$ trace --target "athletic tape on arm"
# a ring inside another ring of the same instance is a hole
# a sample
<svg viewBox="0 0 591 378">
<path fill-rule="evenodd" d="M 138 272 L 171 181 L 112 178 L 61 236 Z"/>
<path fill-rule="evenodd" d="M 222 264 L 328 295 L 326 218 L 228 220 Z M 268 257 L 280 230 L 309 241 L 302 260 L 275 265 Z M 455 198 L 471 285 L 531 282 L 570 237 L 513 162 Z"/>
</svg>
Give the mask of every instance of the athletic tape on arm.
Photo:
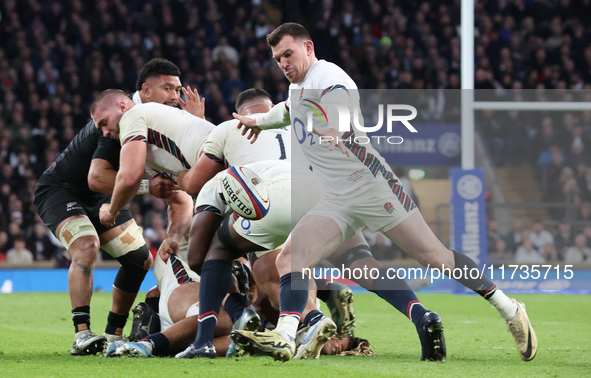
<svg viewBox="0 0 591 378">
<path fill-rule="evenodd" d="M 140 195 L 149 194 L 149 180 L 147 179 L 142 179 L 138 190 L 137 195 Z"/>
</svg>

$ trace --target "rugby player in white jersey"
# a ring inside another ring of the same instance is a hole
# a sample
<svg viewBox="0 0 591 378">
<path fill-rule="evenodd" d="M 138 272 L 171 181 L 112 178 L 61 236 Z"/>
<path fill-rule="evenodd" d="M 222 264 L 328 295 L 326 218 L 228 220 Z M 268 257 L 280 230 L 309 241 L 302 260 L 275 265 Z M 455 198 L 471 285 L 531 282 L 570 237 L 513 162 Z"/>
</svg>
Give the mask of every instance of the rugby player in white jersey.
<svg viewBox="0 0 591 378">
<path fill-rule="evenodd" d="M 353 110 L 359 108 L 359 99 L 356 85 L 344 71 L 334 64 L 316 59 L 313 44 L 307 31 L 299 24 L 285 23 L 266 36 L 274 57 L 287 78 L 291 82 L 289 97 L 285 104 L 279 104 L 266 114 L 253 118 L 235 115 L 250 130 L 248 137 L 256 137 L 262 130 L 291 124 L 294 131 L 305 129 L 310 105 L 325 111 L 323 123 L 317 125 L 313 134 L 295 134 L 321 186 L 324 198 L 293 230 L 277 260 L 277 266 L 282 277 L 281 310 L 292 314 L 281 317 L 274 332 L 262 334 L 236 330 L 232 333 L 234 342 L 244 346 L 255 345 L 269 353 L 282 348 L 285 354 L 292 350 L 300 314 L 305 305 L 307 292 L 289 288 L 307 289 L 308 277 L 303 274 L 303 268 L 314 265 L 331 254 L 343 241 L 348 239 L 366 225 L 373 231 L 380 231 L 423 265 L 435 268 L 458 268 L 465 272 L 478 267 L 468 256 L 448 249 L 437 239 L 410 198 L 406 195 L 386 162 L 370 145 L 358 145 L 352 137 L 362 135 L 351 124 L 349 132 L 339 133 L 339 118 L 334 103 L 347 107 L 353 120 Z M 497 309 L 506 322 L 522 359 L 528 361 L 534 358 L 537 350 L 537 339 L 522 302 L 507 297 L 487 276 L 480 278 L 461 277 L 457 281 L 478 293 Z M 395 288 L 385 269 L 381 269 L 379 278 L 374 281 L 374 292 L 390 302 L 388 291 Z M 437 315 L 431 319 L 431 333 L 443 339 L 443 328 Z M 439 353 L 428 359 L 444 359 L 445 353 Z M 320 143 L 319 137 L 332 142 Z M 292 93 L 300 93 L 299 98 L 293 98 Z"/>
<path fill-rule="evenodd" d="M 209 133 L 214 129 L 214 125 L 183 110 L 155 103 L 136 104 L 118 90 L 108 90 L 100 93 L 91 108 L 91 115 L 97 126 L 105 136 L 114 139 L 119 139 L 122 146 L 120 158 L 121 164 L 117 175 L 111 203 L 102 205 L 100 213 L 101 223 L 108 225 L 131 199 L 140 185 L 144 171 L 153 176 L 163 175 L 175 181 L 180 171 L 188 169 L 196 162 Z M 183 192 L 183 204 L 170 209 L 169 219 L 171 220 L 170 228 L 174 227 L 175 232 L 163 242 L 162 248 L 171 248 L 174 252 L 178 251 L 178 242 L 190 225 L 192 214 L 192 198 Z"/>
<path fill-rule="evenodd" d="M 193 340 L 198 328 L 199 298 L 200 277 L 193 271 L 174 253 L 170 254 L 161 248 L 155 258 L 154 271 L 160 293 L 159 300 L 159 311 L 157 316 L 147 305 L 143 304 L 144 315 L 147 321 L 143 325 L 148 333 L 136 342 L 116 341 L 108 344 L 104 351 L 103 356 L 108 357 L 152 357 L 169 356 L 186 348 Z M 230 342 L 228 336 L 232 328 L 232 323 L 228 315 L 224 312 L 220 312 L 220 320 L 216 326 L 213 343 L 219 356 L 224 356 L 228 349 Z M 144 330 L 138 330 L 141 334 Z"/>
<path fill-rule="evenodd" d="M 141 228 L 136 225 L 129 211 L 122 211 L 115 227 L 104 227 L 98 219 L 100 205 L 108 200 L 114 186 L 121 147 L 118 142 L 104 137 L 91 121 L 83 128 L 51 167 L 47 169 L 39 180 L 35 190 L 35 205 L 39 214 L 49 228 L 58 236 L 72 256 L 73 263 L 69 273 L 69 286 L 73 310 L 73 320 L 76 332 L 75 341 L 71 350 L 72 355 L 94 354 L 104 341 L 123 340 L 122 333 L 131 307 L 152 259 L 141 234 Z M 179 69 L 171 62 L 164 59 L 153 59 L 146 64 L 139 73 L 136 85 L 139 91 L 133 96 L 136 102 L 156 102 L 176 107 L 180 103 L 189 111 L 199 111 L 194 105 L 203 106 L 202 102 L 195 101 L 194 93 L 187 93 L 187 103 L 178 99 L 181 89 Z M 121 266 L 113 285 L 113 300 L 104 335 L 94 335 L 90 329 L 90 304 L 94 264 L 100 247 L 119 260 Z M 173 180 L 160 177 L 145 181 L 138 194 L 150 193 L 161 198 L 169 199 L 178 188 Z"/>
<path fill-rule="evenodd" d="M 260 221 L 251 223 L 247 220 L 234 222 L 227 218 L 220 228 L 221 232 L 214 238 L 215 233 L 223 218 L 219 203 L 219 189 L 212 177 L 230 165 L 243 166 L 262 161 L 287 162 L 291 159 L 290 132 L 285 129 L 277 129 L 263 136 L 263 144 L 257 147 L 248 143 L 241 135 L 237 128 L 238 120 L 232 120 L 219 125 L 209 136 L 199 161 L 188 173 L 180 172 L 178 180 L 180 187 L 193 195 L 199 194 L 196 206 L 196 215 L 191 229 L 189 263 L 191 267 L 202 275 L 201 311 L 203 316 L 194 347 L 188 349 L 187 357 L 201 356 L 200 350 L 208 350 L 206 357 L 213 357 L 215 353 L 211 344 L 215 325 L 215 317 L 204 315 L 219 312 L 220 304 L 230 284 L 230 263 L 236 256 L 217 255 L 213 250 L 208 256 L 208 262 L 202 263 L 211 247 L 209 241 L 213 239 L 212 246 L 221 242 L 218 249 L 234 249 L 243 252 L 258 252 L 256 259 L 252 259 L 254 276 L 260 295 L 268 297 L 272 303 L 278 305 L 279 283 L 275 263 L 277 252 L 276 247 L 282 244 L 291 229 L 290 205 L 291 189 L 289 181 L 283 181 L 283 185 L 274 196 L 274 205 L 269 215 Z M 262 90 L 251 89 L 244 92 L 237 98 L 236 107 L 241 114 L 255 114 L 267 112 L 273 105 L 268 94 Z M 334 315 L 343 334 L 347 334 L 354 323 L 345 321 L 352 316 L 351 302 L 341 305 L 340 296 L 351 297 L 351 290 L 344 285 L 327 295 L 329 307 Z M 251 316 L 245 302 L 238 293 L 230 296 L 226 302 L 226 309 L 238 327 L 246 322 L 242 317 Z M 313 301 L 309 301 L 306 314 L 312 312 L 309 323 L 320 323 L 312 341 L 320 337 L 321 325 L 328 322 L 315 307 Z M 278 238 L 283 241 L 278 244 L 268 243 Z M 238 246 L 232 239 L 243 240 Z M 257 240 L 252 240 L 253 233 L 258 235 Z M 291 168 L 289 164 L 280 165 L 287 169 Z M 318 352 L 323 344 L 315 345 Z M 283 175 L 290 179 L 290 171 Z M 206 182 L 206 193 L 201 192 Z M 221 233 L 226 236 L 218 238 Z"/>
</svg>

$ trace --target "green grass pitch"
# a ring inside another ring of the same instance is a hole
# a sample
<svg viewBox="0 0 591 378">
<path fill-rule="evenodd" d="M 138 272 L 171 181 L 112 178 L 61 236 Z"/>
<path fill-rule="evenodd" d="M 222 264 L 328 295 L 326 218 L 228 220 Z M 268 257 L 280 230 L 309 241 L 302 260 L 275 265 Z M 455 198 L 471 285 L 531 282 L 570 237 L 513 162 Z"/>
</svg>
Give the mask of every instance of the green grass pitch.
<svg viewBox="0 0 591 378">
<path fill-rule="evenodd" d="M 521 294 L 514 297 L 525 302 L 539 340 L 538 354 L 533 361 L 526 363 L 520 360 L 504 323 L 493 308 L 475 295 L 458 295 L 442 293 L 419 294 L 419 299 L 430 309 L 438 312 L 443 318 L 448 351 L 447 359 L 444 363 L 420 362 L 420 345 L 414 328 L 409 321 L 376 296 L 369 294 L 355 294 L 355 308 L 357 316 L 356 335 L 369 339 L 377 357 L 351 357 L 325 356 L 313 361 L 292 361 L 282 364 L 266 357 L 245 357 L 238 359 L 194 360 L 176 360 L 171 358 L 129 359 L 108 359 L 95 356 L 71 357 L 69 353 L 73 337 L 68 293 L 17 293 L 0 295 L 0 377 L 177 377 L 207 375 L 215 377 L 413 377 L 417 376 L 436 377 L 492 376 L 497 377 L 567 377 L 591 375 L 591 296 L 583 295 Z M 104 330 L 110 303 L 110 293 L 94 293 L 91 306 L 93 330 L 98 333 Z M 131 320 L 126 328 L 127 334 L 131 326 Z"/>
</svg>

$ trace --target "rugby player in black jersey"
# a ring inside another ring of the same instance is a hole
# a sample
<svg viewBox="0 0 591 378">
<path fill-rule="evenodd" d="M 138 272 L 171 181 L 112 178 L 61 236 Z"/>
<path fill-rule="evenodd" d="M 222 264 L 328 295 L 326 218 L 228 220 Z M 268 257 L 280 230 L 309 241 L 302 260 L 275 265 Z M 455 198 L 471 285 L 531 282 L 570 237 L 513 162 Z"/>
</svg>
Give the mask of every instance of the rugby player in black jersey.
<svg viewBox="0 0 591 378">
<path fill-rule="evenodd" d="M 35 205 L 40 216 L 51 231 L 56 235 L 72 257 L 68 280 L 74 325 L 76 333 L 71 355 L 83 355 L 94 354 L 101 351 L 105 342 L 122 339 L 122 332 L 127 320 L 129 311 L 146 274 L 152 263 L 152 259 L 142 235 L 142 229 L 136 224 L 129 210 L 123 210 L 117 218 L 115 226 L 107 227 L 99 222 L 99 209 L 103 203 L 109 202 L 119 165 L 120 142 L 103 136 L 91 120 L 76 136 L 58 158 L 40 177 L 35 192 Z M 172 106 L 179 106 L 197 115 L 203 116 L 203 105 L 196 92 L 183 91 L 187 97 L 187 103 L 180 98 L 181 89 L 180 72 L 177 66 L 164 59 L 153 59 L 145 65 L 138 77 L 136 85 L 137 92 L 129 96 L 136 102 L 157 102 Z M 90 331 L 90 302 L 93 290 L 93 271 L 100 247 L 117 259 L 121 265 L 114 281 L 112 306 L 104 335 L 96 335 Z M 151 180 L 143 180 L 138 194 L 150 193 L 161 198 L 166 198 L 171 206 L 177 201 L 182 202 L 176 194 L 178 188 L 172 180 L 161 177 Z M 168 236 L 178 239 L 190 224 L 191 215 L 180 211 L 170 222 Z M 184 203 L 178 208 L 187 208 Z"/>
</svg>

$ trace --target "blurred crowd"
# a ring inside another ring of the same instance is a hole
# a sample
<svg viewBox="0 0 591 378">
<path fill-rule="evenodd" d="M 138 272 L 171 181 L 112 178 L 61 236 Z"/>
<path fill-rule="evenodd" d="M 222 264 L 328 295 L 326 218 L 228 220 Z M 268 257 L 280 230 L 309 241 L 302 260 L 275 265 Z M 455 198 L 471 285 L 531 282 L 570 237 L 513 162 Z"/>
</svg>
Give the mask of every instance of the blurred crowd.
<svg viewBox="0 0 591 378">
<path fill-rule="evenodd" d="M 567 221 L 562 221 L 554 233 L 545 228 L 542 222 L 535 222 L 528 227 L 520 220 L 514 220 L 510 231 L 506 235 L 499 234 L 497 221 L 493 220 L 488 222 L 488 244 L 489 252 L 488 263 L 496 266 L 510 263 L 521 264 L 552 264 L 559 263 L 572 264 L 591 263 L 591 225 L 575 228 Z"/>
<path fill-rule="evenodd" d="M 348 72 L 361 88 L 404 89 L 460 89 L 460 1 L 332 0 L 104 0 L 3 0 L 0 4 L 0 259 L 53 260 L 60 266 L 67 265 L 67 254 L 43 226 L 33 207 L 33 191 L 36 181 L 88 120 L 88 106 L 100 91 L 114 87 L 132 93 L 139 70 L 151 58 L 164 57 L 179 65 L 183 85 L 197 88 L 206 101 L 206 117 L 215 124 L 231 118 L 235 96 L 247 87 L 265 88 L 276 102 L 286 99 L 288 83 L 272 58 L 264 36 L 283 21 L 300 21 L 310 30 L 318 58 L 332 61 Z M 512 96 L 526 89 L 571 89 L 580 91 L 591 86 L 591 49 L 589 42 L 591 3 L 585 0 L 569 1 L 500 0 L 477 1 L 475 33 L 476 88 L 492 90 L 495 96 Z M 589 170 L 585 148 L 590 142 L 591 112 L 548 115 L 538 121 L 520 112 L 486 113 L 480 126 L 499 165 L 546 162 L 544 173 L 555 175 L 560 164 L 572 168 L 570 177 L 560 169 L 560 183 L 571 188 L 577 180 L 578 194 L 555 188 L 555 180 L 548 179 L 548 192 L 585 202 L 589 191 Z M 136 198 L 130 207 L 152 248 L 157 248 L 166 230 L 165 202 L 145 196 Z M 442 113 L 432 121 L 457 122 L 459 102 L 449 97 Z M 504 127 L 506 118 L 514 120 L 519 127 Z"/>
</svg>

